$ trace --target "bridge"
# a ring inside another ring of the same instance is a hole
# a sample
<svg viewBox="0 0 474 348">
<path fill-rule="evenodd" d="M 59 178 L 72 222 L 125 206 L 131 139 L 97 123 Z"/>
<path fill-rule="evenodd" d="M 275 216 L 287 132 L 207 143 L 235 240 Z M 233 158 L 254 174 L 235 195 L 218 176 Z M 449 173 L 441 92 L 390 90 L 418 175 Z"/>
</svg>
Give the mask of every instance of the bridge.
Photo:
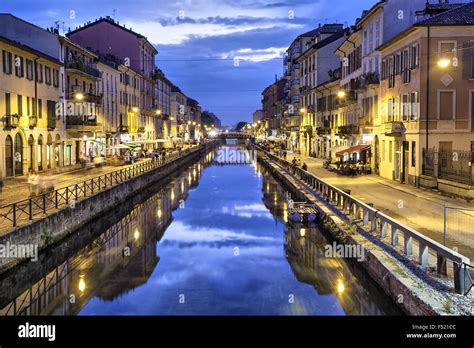
<svg viewBox="0 0 474 348">
<path fill-rule="evenodd" d="M 216 133 L 215 137 L 217 138 L 230 139 L 249 139 L 253 137 L 252 135 L 245 132 L 231 131 L 222 131 L 224 132 L 220 132 Z"/>
</svg>

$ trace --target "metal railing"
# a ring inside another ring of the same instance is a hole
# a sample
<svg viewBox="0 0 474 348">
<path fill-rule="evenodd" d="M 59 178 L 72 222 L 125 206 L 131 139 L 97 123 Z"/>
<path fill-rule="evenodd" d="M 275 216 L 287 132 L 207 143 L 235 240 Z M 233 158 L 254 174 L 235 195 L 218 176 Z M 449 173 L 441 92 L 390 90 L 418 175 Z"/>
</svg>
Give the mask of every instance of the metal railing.
<svg viewBox="0 0 474 348">
<path fill-rule="evenodd" d="M 434 253 L 436 260 L 435 270 L 439 275 L 448 276 L 448 262 L 452 263 L 454 287 L 458 293 L 465 294 L 465 278 L 469 272 L 466 266 L 470 264 L 470 260 L 466 257 L 429 238 L 412 228 L 401 224 L 391 217 L 381 212 L 369 205 L 356 199 L 342 190 L 323 181 L 310 173 L 298 167 L 293 167 L 291 163 L 259 148 L 272 160 L 285 169 L 291 172 L 299 179 L 307 185 L 325 201 L 333 206 L 336 213 L 345 220 L 349 220 L 354 224 L 361 228 L 363 232 L 368 232 L 393 250 L 412 262 L 417 253 L 417 263 L 425 272 L 431 269 L 429 255 Z M 400 239 L 404 241 L 400 245 Z"/>
<path fill-rule="evenodd" d="M 50 192 L 41 194 L 0 207 L 0 229 L 7 227 L 16 227 L 21 223 L 26 223 L 34 219 L 44 217 L 47 213 L 73 204 L 81 199 L 92 195 L 107 189 L 162 166 L 194 152 L 199 151 L 207 145 L 205 144 L 197 147 L 185 149 L 179 153 L 174 153 L 165 157 L 141 163 L 95 177 L 82 182 L 69 185 Z"/>
</svg>

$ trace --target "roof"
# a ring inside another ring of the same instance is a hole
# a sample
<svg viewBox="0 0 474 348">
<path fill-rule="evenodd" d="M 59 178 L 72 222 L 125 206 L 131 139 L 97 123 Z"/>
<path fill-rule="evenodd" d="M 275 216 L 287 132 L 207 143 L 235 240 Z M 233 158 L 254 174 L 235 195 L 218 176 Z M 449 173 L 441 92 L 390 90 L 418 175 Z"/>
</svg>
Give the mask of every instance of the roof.
<svg viewBox="0 0 474 348">
<path fill-rule="evenodd" d="M 362 13 L 361 17 L 356 21 L 357 26 L 358 25 L 363 22 L 373 13 L 377 10 L 380 6 L 381 5 L 387 1 L 388 0 L 380 0 L 375 4 L 368 10 L 364 10 Z"/>
<path fill-rule="evenodd" d="M 469 25 L 474 25 L 474 3 L 469 3 L 456 7 L 455 7 L 425 20 L 416 23 L 413 25 L 417 27 L 426 26 L 446 26 Z"/>
<path fill-rule="evenodd" d="M 379 51 L 382 51 L 414 31 L 418 28 L 432 26 L 463 26 L 474 25 L 474 3 L 467 3 L 465 4 L 456 4 L 460 6 L 452 6 L 451 10 L 446 11 L 433 16 L 425 20 L 419 21 L 412 26 L 406 29 L 385 43 L 375 49 Z"/>
<path fill-rule="evenodd" d="M 59 65 L 64 65 L 60 61 L 55 58 L 41 52 L 35 49 L 25 45 L 2 36 L 0 36 L 0 41 L 4 42 L 8 44 L 28 52 L 32 54 L 51 61 Z"/>
<path fill-rule="evenodd" d="M 117 22 L 112 18 L 109 16 L 105 16 L 107 17 L 101 17 L 98 19 L 92 22 L 88 22 L 84 25 L 73 30 L 67 33 L 66 36 L 68 36 L 79 32 L 87 28 L 89 28 L 103 22 L 110 24 L 137 37 L 138 39 L 142 39 L 146 40 L 148 44 L 154 48 L 157 53 L 157 51 L 155 47 L 151 44 L 145 36 L 134 31 L 130 28 L 130 29 L 126 28 L 125 25 L 121 26 L 117 20 Z"/>
</svg>

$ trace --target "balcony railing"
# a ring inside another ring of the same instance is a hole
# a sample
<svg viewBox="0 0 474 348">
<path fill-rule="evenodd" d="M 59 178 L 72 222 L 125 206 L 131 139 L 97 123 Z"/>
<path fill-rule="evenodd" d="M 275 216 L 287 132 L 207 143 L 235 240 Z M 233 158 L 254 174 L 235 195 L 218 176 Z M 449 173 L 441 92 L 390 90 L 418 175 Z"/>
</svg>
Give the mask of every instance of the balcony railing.
<svg viewBox="0 0 474 348">
<path fill-rule="evenodd" d="M 19 115 L 15 114 L 11 115 L 8 115 L 4 116 L 3 120 L 4 122 L 4 127 L 10 129 L 18 127 L 19 123 L 19 119 L 20 119 Z"/>
<path fill-rule="evenodd" d="M 122 125 L 118 127 L 118 132 L 124 134 L 130 133 L 129 132 L 129 127 L 127 126 Z"/>
<path fill-rule="evenodd" d="M 329 135 L 330 133 L 330 122 L 327 120 L 325 120 L 321 122 L 320 121 L 319 125 L 316 130 L 318 135 Z"/>
<path fill-rule="evenodd" d="M 359 118 L 357 125 L 361 127 L 372 127 L 373 125 L 373 120 L 370 118 L 366 116 Z"/>
<path fill-rule="evenodd" d="M 343 136 L 345 136 L 359 134 L 359 127 L 356 125 L 346 125 L 338 127 L 338 135 Z"/>
<path fill-rule="evenodd" d="M 71 69 L 80 71 L 86 74 L 96 78 L 100 77 L 100 71 L 96 68 L 79 60 L 66 60 L 65 63 L 65 68 L 67 69 Z"/>
<path fill-rule="evenodd" d="M 384 123 L 383 128 L 383 133 L 387 136 L 400 136 L 404 133 L 405 129 L 403 122 L 399 121 L 390 121 L 392 122 L 388 122 Z"/>
<path fill-rule="evenodd" d="M 101 129 L 101 125 L 97 123 L 97 117 L 95 116 L 67 116 L 66 119 L 66 129 L 70 130 L 83 131 L 97 131 Z"/>
<path fill-rule="evenodd" d="M 300 95 L 293 95 L 291 98 L 291 102 L 300 102 Z"/>
<path fill-rule="evenodd" d="M 345 93 L 345 97 L 337 99 L 337 105 L 338 107 L 342 107 L 357 102 L 357 96 L 355 91 L 351 90 L 352 91 L 346 91 Z"/>
<path fill-rule="evenodd" d="M 103 94 L 98 95 L 91 93 L 82 92 L 79 88 L 73 88 L 72 92 L 66 93 L 66 99 L 68 100 L 72 100 L 79 103 L 80 102 L 84 102 L 93 103 L 97 105 L 97 106 L 101 106 L 102 104 Z M 78 95 L 82 95 L 82 99 L 78 99 Z M 74 86 L 77 87 L 79 86 Z"/>
</svg>

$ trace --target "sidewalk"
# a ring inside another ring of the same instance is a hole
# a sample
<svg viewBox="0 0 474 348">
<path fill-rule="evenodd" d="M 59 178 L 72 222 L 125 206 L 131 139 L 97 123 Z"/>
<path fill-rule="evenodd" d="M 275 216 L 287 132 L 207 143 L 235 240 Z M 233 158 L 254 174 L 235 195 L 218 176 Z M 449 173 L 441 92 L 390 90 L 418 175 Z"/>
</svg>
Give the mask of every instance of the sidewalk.
<svg viewBox="0 0 474 348">
<path fill-rule="evenodd" d="M 303 155 L 296 155 L 288 153 L 287 160 L 291 161 L 294 156 L 307 164 L 309 172 L 330 184 L 343 189 L 351 190 L 352 196 L 366 203 L 372 203 L 375 208 L 396 219 L 402 223 L 415 229 L 429 237 L 443 244 L 444 226 L 444 205 L 469 209 L 474 209 L 474 203 L 468 203 L 464 200 L 447 197 L 436 192 L 419 188 L 385 179 L 375 175 L 343 176 L 323 168 L 323 160 Z M 474 260 L 474 231 L 472 231 L 474 224 L 474 212 L 463 214 L 467 222 L 463 224 L 465 231 L 448 230 L 447 237 L 447 247 L 457 247 L 459 251 Z"/>
<path fill-rule="evenodd" d="M 84 181 L 131 166 L 133 165 L 131 164 L 120 166 L 116 166 L 106 165 L 99 167 L 86 168 L 58 174 L 53 174 L 55 181 L 54 187 L 56 189 Z M 0 206 L 4 206 L 30 197 L 29 185 L 27 183 L 27 176 L 16 178 L 4 180 L 4 186 L 3 191 L 0 195 Z M 133 164 L 135 165 L 138 163 L 143 163 L 152 159 L 147 158 Z"/>
</svg>

